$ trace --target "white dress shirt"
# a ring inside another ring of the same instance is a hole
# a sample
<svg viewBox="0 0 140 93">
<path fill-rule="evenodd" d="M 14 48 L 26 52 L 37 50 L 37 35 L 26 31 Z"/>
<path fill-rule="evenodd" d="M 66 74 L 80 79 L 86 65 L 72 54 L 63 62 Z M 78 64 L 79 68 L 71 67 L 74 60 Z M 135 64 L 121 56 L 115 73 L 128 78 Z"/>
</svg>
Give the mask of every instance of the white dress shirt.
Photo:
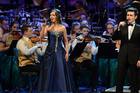
<svg viewBox="0 0 140 93">
<path fill-rule="evenodd" d="M 130 26 L 129 24 L 128 29 L 128 39 L 130 40 L 135 26 L 135 23 L 133 23 L 133 26 Z"/>
<path fill-rule="evenodd" d="M 21 51 L 24 55 L 32 55 L 34 52 L 40 55 L 43 55 L 45 52 L 46 46 L 44 46 L 42 45 L 43 48 L 42 49 L 37 47 L 41 47 L 41 44 L 36 45 L 31 48 L 28 48 L 28 47 L 22 39 L 20 39 L 17 44 L 16 48 Z M 30 39 L 24 36 L 22 38 L 27 41 Z"/>
<path fill-rule="evenodd" d="M 96 46 L 95 41 L 91 41 L 85 46 L 87 46 L 91 45 L 91 51 L 92 55 L 96 55 L 98 51 L 98 46 Z M 74 48 L 78 42 L 79 43 L 83 42 L 77 39 L 82 39 L 83 38 L 81 34 L 80 36 L 78 36 L 71 44 L 73 50 Z"/>
</svg>

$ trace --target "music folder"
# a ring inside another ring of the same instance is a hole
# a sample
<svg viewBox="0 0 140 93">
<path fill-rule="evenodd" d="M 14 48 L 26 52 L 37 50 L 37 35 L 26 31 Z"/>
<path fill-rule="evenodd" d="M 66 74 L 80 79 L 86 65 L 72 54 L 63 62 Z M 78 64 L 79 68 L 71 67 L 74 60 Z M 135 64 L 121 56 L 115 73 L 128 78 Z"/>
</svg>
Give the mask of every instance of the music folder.
<svg viewBox="0 0 140 93">
<path fill-rule="evenodd" d="M 118 54 L 119 53 L 115 50 L 116 48 L 115 43 L 100 43 L 99 46 L 97 56 L 100 58 L 117 58 Z"/>
</svg>

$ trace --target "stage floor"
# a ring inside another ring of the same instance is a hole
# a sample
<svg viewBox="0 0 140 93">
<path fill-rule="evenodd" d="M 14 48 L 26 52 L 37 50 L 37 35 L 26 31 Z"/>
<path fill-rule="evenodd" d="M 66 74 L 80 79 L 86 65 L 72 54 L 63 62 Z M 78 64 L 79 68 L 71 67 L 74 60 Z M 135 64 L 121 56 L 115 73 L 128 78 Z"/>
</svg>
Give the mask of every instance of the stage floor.
<svg viewBox="0 0 140 93">
<path fill-rule="evenodd" d="M 109 88 L 105 90 L 105 93 L 115 93 L 116 91 L 116 86 Z M 123 89 L 123 93 L 130 93 L 130 91 L 129 86 L 124 86 Z M 140 89 L 139 92 L 140 93 Z"/>
</svg>

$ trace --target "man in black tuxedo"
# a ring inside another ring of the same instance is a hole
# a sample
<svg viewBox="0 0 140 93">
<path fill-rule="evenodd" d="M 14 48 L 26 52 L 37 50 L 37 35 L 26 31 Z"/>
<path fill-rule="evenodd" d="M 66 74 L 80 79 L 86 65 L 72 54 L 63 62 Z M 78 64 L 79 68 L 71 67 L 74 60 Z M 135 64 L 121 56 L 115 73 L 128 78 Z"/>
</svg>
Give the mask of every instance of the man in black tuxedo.
<svg viewBox="0 0 140 93">
<path fill-rule="evenodd" d="M 138 93 L 139 84 L 139 80 L 138 80 L 140 77 L 139 72 L 140 74 L 140 25 L 136 24 L 135 21 L 137 19 L 138 11 L 136 8 L 131 7 L 127 9 L 126 10 L 126 20 L 128 21 L 121 22 L 119 23 L 118 30 L 115 31 L 112 37 L 114 41 L 115 40 L 121 40 L 121 44 L 119 53 L 118 58 L 118 73 L 116 89 L 116 93 L 123 93 L 123 86 L 125 79 L 125 78 L 128 68 L 130 69 L 130 73 L 131 79 L 130 78 L 131 89 L 131 93 Z"/>
</svg>

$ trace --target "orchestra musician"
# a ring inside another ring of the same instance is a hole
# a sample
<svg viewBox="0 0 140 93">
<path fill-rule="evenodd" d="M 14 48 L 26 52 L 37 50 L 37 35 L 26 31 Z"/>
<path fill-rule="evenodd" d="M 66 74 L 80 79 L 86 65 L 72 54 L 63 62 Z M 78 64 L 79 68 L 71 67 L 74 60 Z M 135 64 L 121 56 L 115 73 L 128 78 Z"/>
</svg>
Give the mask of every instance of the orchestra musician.
<svg viewBox="0 0 140 93">
<path fill-rule="evenodd" d="M 116 29 L 116 27 L 115 23 L 111 20 L 109 20 L 106 24 L 106 31 L 103 32 L 101 42 L 103 43 L 107 43 L 105 42 L 109 43 L 109 42 L 117 44 L 114 46 L 116 46 L 116 50 L 119 51 L 120 46 L 121 42 L 120 40 L 116 40 L 114 41 L 112 40 L 112 36 L 114 33 Z"/>
<path fill-rule="evenodd" d="M 2 70 L 1 69 L 2 77 L 0 76 L 2 80 L 2 87 L 3 91 L 5 90 L 9 90 L 9 92 L 12 88 L 14 91 L 15 87 L 16 89 L 19 83 L 18 84 L 18 80 L 16 80 L 18 77 L 19 72 L 18 72 L 17 68 L 18 70 L 17 62 L 18 64 L 17 60 L 16 49 L 16 44 L 18 40 L 21 36 L 20 31 L 16 28 L 18 28 L 18 23 L 14 23 L 16 22 L 12 23 L 11 27 L 10 31 L 11 29 L 11 31 L 4 34 L 2 40 L 4 40 L 0 42 L 2 42 L 1 44 L 3 48 L 0 49 L 3 51 L 3 55 L 4 55 L 1 59 L 1 67 L 0 67 Z M 2 44 L 3 42 L 3 46 Z"/>
<path fill-rule="evenodd" d="M 29 39 L 32 35 L 32 27 L 29 25 L 24 25 L 22 28 L 23 36 L 18 42 L 16 48 L 17 46 L 17 48 L 19 52 L 18 56 L 19 62 L 19 67 L 23 68 L 27 68 L 32 69 L 36 71 L 39 71 L 39 68 L 37 64 L 35 64 L 39 62 L 39 61 L 37 57 L 38 53 L 39 55 L 43 55 L 45 51 L 45 46 L 44 48 L 42 44 L 40 44 L 34 45 L 30 39 Z"/>
<path fill-rule="evenodd" d="M 19 28 L 19 23 L 17 22 L 12 22 L 10 28 L 10 32 L 6 33 L 3 35 L 3 39 L 2 40 L 7 44 L 5 45 L 10 46 L 13 40 L 17 40 L 17 41 L 22 37 L 21 30 Z"/>
<path fill-rule="evenodd" d="M 112 36 L 114 32 L 114 28 L 115 24 L 111 21 L 110 21 L 106 23 L 106 31 L 104 31 L 102 35 L 105 36 Z"/>
<path fill-rule="evenodd" d="M 82 14 L 87 15 L 84 4 L 82 1 L 76 1 L 75 3 L 74 10 L 68 12 L 68 19 L 76 20 L 80 20 Z"/>
<path fill-rule="evenodd" d="M 8 32 L 9 27 L 8 22 L 6 17 L 2 16 L 0 18 L 0 41 L 2 41 L 3 35 Z"/>
<path fill-rule="evenodd" d="M 102 35 L 101 42 L 99 45 L 98 60 L 99 58 L 98 62 L 99 60 L 98 64 L 99 62 L 99 75 L 100 83 L 101 85 L 110 87 L 115 86 L 116 82 L 116 78 L 117 64 L 118 63 L 117 58 L 117 54 L 118 54 L 116 50 L 117 49 L 119 49 L 119 40 L 113 41 L 112 38 L 113 33 L 114 35 L 115 28 L 115 24 L 114 20 L 110 20 L 112 19 L 108 20 L 106 24 L 105 25 L 106 29 L 103 33 Z"/>
<path fill-rule="evenodd" d="M 73 45 L 73 50 L 71 51 L 74 51 L 75 47 L 78 43 L 87 42 L 88 42 L 86 46 L 80 56 L 73 61 L 75 61 L 74 64 L 74 75 L 77 86 L 78 88 L 79 84 L 78 83 L 79 77 L 81 78 L 83 77 L 80 77 L 80 68 L 83 67 L 81 68 L 86 68 L 88 72 L 89 71 L 90 72 L 90 76 L 89 76 L 90 78 L 89 83 L 90 81 L 89 85 L 93 90 L 96 86 L 97 76 L 97 72 L 96 63 L 95 65 L 93 58 L 92 60 L 92 56 L 95 56 L 98 51 L 98 47 L 96 46 L 95 41 L 94 41 L 91 39 L 84 39 L 87 37 L 90 30 L 89 27 L 84 25 L 85 26 L 81 26 L 81 32 L 82 34 L 76 37 L 77 38 L 73 41 L 74 47 Z"/>
</svg>

